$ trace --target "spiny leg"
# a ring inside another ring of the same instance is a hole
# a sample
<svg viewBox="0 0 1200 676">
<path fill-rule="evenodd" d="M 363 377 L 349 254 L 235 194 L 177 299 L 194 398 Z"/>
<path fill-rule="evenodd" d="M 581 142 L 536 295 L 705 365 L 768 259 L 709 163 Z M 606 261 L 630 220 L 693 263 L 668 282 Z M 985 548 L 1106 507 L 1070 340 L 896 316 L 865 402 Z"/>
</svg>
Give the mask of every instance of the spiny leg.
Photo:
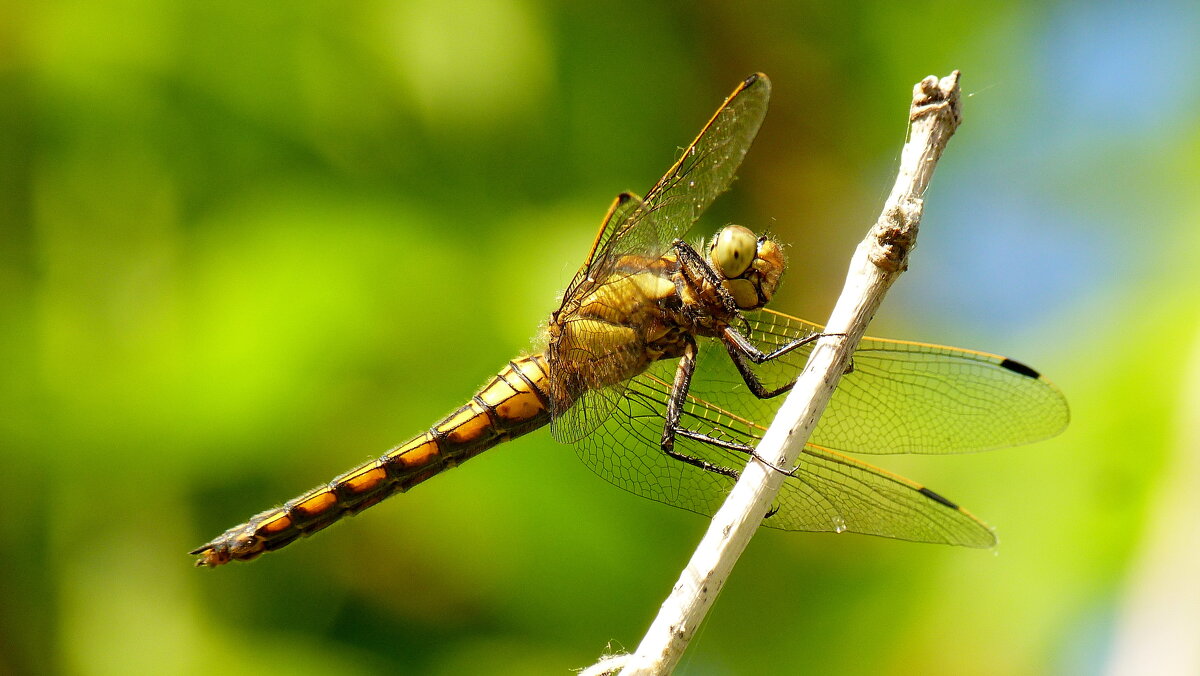
<svg viewBox="0 0 1200 676">
<path fill-rule="evenodd" d="M 778 467 L 764 459 L 756 453 L 754 447 L 746 444 L 726 440 L 684 428 L 680 423 L 684 404 L 690 388 L 691 379 L 696 367 L 697 346 L 693 338 L 686 335 L 684 351 L 679 360 L 674 381 L 667 402 L 663 431 L 660 443 L 662 450 L 671 457 L 704 470 L 724 475 L 736 479 L 740 475 L 736 470 L 709 462 L 697 457 L 678 452 L 674 448 L 676 437 L 689 438 L 715 447 L 737 452 L 756 459 L 772 469 L 787 474 L 791 473 Z"/>
<path fill-rule="evenodd" d="M 695 439 L 697 434 L 682 428 L 680 423 L 683 407 L 696 366 L 697 345 L 691 336 L 685 336 L 685 344 L 683 353 L 679 359 L 673 384 L 667 400 L 664 426 L 660 444 L 662 449 L 668 456 L 703 470 L 738 479 L 739 473 L 734 469 L 714 464 L 697 457 L 678 452 L 674 449 L 676 434 Z"/>
<path fill-rule="evenodd" d="M 747 360 L 757 365 L 773 360 L 798 348 L 809 344 L 823 337 L 845 335 L 817 333 L 794 340 L 768 353 L 761 351 L 746 338 L 731 327 L 725 327 L 721 335 L 722 340 L 732 361 L 752 393 L 760 399 L 772 398 L 791 390 L 795 383 L 791 381 L 775 389 L 767 389 L 759 377 L 753 370 Z M 852 360 L 844 373 L 850 373 L 854 369 Z"/>
<path fill-rule="evenodd" d="M 752 457 L 772 469 L 789 476 L 795 476 L 796 469 L 786 471 L 758 455 L 753 446 L 721 439 L 702 433 L 689 430 L 680 425 L 682 410 L 696 365 L 696 342 L 689 336 L 677 368 L 675 380 L 668 401 L 661 447 L 669 456 L 701 469 L 737 478 L 739 472 L 674 450 L 675 437 L 680 436 Z M 733 361 L 746 384 L 759 399 L 771 398 L 790 390 L 795 383 L 789 383 L 772 391 L 767 388 L 746 362 L 748 360 L 760 364 L 777 358 L 824 336 L 841 334 L 814 334 L 796 339 L 768 353 L 761 351 L 733 327 L 726 326 L 722 333 L 722 338 Z M 721 277 L 695 249 L 681 240 L 675 240 L 672 245 L 683 273 L 691 279 L 703 278 L 714 290 L 722 304 L 731 315 L 741 318 L 748 332 L 750 327 L 731 294 L 724 286 Z"/>
<path fill-rule="evenodd" d="M 722 277 L 716 272 L 704 257 L 689 245 L 681 240 L 675 240 L 672 246 L 676 253 L 682 272 L 691 279 L 702 278 L 715 292 L 723 307 L 729 315 L 739 317 L 749 330 L 749 323 L 742 315 L 732 295 L 724 286 Z"/>
<path fill-rule="evenodd" d="M 692 247 L 681 240 L 674 240 L 673 245 L 682 271 L 691 279 L 703 278 L 712 288 L 729 314 L 740 318 L 746 327 L 746 332 L 750 331 L 749 323 L 742 314 L 730 292 L 725 288 L 722 278 L 703 257 Z M 825 336 L 844 335 L 836 334 L 816 333 L 796 339 L 768 353 L 759 349 L 738 331 L 731 326 L 726 326 L 722 333 L 722 339 L 733 356 L 735 350 L 747 359 L 758 365 L 773 360 L 798 348 L 809 344 Z M 747 384 L 753 388 L 756 382 L 761 392 L 768 392 L 755 375 L 746 378 Z M 789 385 L 759 397 L 769 398 L 791 389 Z M 744 377 L 750 372 L 744 369 L 745 363 L 735 357 L 735 361 Z"/>
<path fill-rule="evenodd" d="M 798 348 L 814 342 L 822 337 L 844 335 L 838 334 L 814 333 L 794 340 L 768 353 L 762 351 L 750 342 L 747 338 L 731 327 L 726 326 L 722 333 L 721 338 L 731 352 L 735 350 L 754 363 L 759 364 L 773 360 Z"/>
<path fill-rule="evenodd" d="M 759 377 L 747 362 L 748 357 L 730 342 L 726 341 L 725 345 L 730 358 L 744 381 L 752 393 L 759 399 L 769 399 L 791 390 L 796 381 L 791 381 L 775 389 L 767 389 Z"/>
</svg>

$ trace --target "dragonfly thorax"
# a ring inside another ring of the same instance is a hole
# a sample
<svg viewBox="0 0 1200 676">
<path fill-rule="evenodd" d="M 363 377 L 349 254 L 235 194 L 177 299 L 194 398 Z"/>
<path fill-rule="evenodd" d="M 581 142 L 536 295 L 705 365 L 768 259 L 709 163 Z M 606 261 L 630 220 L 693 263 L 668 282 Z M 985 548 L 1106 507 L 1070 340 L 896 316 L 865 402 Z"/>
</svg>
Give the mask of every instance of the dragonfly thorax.
<svg viewBox="0 0 1200 676">
<path fill-rule="evenodd" d="M 723 285 L 730 293 L 741 310 L 759 309 L 769 302 L 778 286 L 785 264 L 782 250 L 778 243 L 765 235 L 756 237 L 749 229 L 739 225 L 727 225 L 712 241 L 708 254 L 713 267 L 723 277 Z"/>
</svg>

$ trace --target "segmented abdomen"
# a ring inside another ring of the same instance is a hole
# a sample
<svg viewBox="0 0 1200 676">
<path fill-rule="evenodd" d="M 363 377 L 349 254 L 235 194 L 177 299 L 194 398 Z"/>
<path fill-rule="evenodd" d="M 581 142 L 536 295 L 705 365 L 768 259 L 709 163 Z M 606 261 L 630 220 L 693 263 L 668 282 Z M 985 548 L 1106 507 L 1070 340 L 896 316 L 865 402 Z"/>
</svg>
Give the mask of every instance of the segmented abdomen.
<svg viewBox="0 0 1200 676">
<path fill-rule="evenodd" d="M 324 528 L 345 516 L 355 514 L 397 492 L 401 492 L 498 444 L 549 423 L 547 372 L 544 355 L 536 354 L 511 361 L 465 405 L 419 436 L 305 494 L 291 500 L 280 507 L 261 513 L 190 553 L 200 556 L 195 565 L 214 567 L 232 560 L 251 560 L 266 551 L 273 551 Z"/>
</svg>

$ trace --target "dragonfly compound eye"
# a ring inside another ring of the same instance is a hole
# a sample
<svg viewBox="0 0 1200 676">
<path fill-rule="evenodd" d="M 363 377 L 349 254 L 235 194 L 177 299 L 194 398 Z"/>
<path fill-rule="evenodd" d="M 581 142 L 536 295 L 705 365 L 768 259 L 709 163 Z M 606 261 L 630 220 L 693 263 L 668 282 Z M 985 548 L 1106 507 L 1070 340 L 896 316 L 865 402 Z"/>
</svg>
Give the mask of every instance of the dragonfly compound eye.
<svg viewBox="0 0 1200 676">
<path fill-rule="evenodd" d="M 755 257 L 757 249 L 757 241 L 755 235 L 747 228 L 737 225 L 727 225 L 718 235 L 712 247 L 710 255 L 712 261 L 726 279 L 733 279 L 739 277 L 749 268 Z"/>
</svg>

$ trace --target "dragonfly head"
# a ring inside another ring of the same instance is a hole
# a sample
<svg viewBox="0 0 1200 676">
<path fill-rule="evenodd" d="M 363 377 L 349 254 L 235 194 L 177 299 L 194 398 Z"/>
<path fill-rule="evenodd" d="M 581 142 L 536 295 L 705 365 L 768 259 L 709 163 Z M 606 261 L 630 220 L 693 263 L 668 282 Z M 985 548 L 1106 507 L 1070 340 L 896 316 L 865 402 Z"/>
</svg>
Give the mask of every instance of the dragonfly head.
<svg viewBox="0 0 1200 676">
<path fill-rule="evenodd" d="M 724 279 L 723 285 L 730 292 L 739 308 L 745 310 L 759 309 L 770 301 L 779 283 L 785 264 L 783 253 L 778 243 L 766 236 L 757 236 L 747 228 L 739 225 L 726 225 L 712 242 L 709 248 L 709 258 L 714 268 Z"/>
</svg>

